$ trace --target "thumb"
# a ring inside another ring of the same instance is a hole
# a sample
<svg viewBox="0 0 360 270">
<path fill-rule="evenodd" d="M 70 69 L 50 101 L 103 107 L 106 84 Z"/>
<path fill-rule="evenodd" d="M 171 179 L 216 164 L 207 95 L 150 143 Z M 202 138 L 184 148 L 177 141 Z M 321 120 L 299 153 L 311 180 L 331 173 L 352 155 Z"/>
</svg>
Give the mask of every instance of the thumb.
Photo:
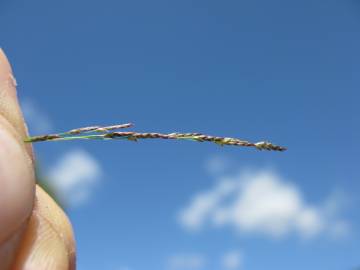
<svg viewBox="0 0 360 270">
<path fill-rule="evenodd" d="M 22 236 L 33 208 L 35 188 L 34 172 L 33 167 L 31 146 L 25 146 L 23 141 L 27 134 L 20 108 L 17 100 L 15 88 L 15 80 L 12 74 L 11 68 L 2 50 L 0 48 L 0 260 L 1 264 L 0 269 L 8 269 Z"/>
</svg>

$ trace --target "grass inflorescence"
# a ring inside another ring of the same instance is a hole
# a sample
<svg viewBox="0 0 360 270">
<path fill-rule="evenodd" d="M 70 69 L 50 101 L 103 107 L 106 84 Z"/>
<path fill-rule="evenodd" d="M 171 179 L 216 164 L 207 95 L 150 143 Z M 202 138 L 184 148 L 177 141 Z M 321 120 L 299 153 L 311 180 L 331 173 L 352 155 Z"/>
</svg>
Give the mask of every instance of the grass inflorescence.
<svg viewBox="0 0 360 270">
<path fill-rule="evenodd" d="M 253 143 L 235 138 L 212 136 L 199 133 L 170 133 L 166 134 L 162 133 L 150 133 L 126 132 L 114 131 L 117 130 L 132 127 L 132 123 L 124 124 L 108 126 L 93 126 L 75 129 L 63 133 L 51 134 L 29 137 L 24 141 L 28 143 L 51 141 L 80 140 L 117 140 L 124 139 L 132 141 L 137 141 L 143 139 L 160 139 L 183 140 L 188 140 L 200 142 L 211 142 L 222 146 L 227 145 L 247 147 L 253 147 L 259 150 L 283 151 L 287 149 L 281 146 L 275 145 L 269 142 L 264 141 L 255 143 Z"/>
</svg>

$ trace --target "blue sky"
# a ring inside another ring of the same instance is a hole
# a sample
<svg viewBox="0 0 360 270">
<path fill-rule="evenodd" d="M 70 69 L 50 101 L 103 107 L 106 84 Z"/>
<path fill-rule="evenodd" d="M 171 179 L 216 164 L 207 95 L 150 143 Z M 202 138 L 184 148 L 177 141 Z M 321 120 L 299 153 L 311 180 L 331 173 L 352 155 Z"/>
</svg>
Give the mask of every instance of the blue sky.
<svg viewBox="0 0 360 270">
<path fill-rule="evenodd" d="M 19 85 L 19 93 L 32 133 L 59 131 L 89 125 L 133 122 L 137 131 L 199 131 L 210 134 L 238 137 L 254 141 L 268 140 L 289 147 L 287 152 L 277 153 L 186 142 L 148 141 L 138 142 L 71 142 L 36 144 L 36 153 L 43 170 L 68 203 L 67 210 L 74 226 L 77 239 L 79 269 L 130 270 L 192 270 L 329 269 L 353 269 L 360 265 L 360 216 L 358 211 L 360 186 L 358 169 L 359 137 L 360 35 L 360 2 L 355 0 L 246 1 L 90 1 L 0 0 L 0 44 L 12 62 Z"/>
</svg>

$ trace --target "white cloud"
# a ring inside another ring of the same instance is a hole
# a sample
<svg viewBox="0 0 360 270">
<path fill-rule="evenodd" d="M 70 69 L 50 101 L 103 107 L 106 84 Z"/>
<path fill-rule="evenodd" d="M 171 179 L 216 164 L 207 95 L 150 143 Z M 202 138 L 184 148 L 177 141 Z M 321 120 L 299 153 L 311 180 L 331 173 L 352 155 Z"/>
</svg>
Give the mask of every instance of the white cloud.
<svg viewBox="0 0 360 270">
<path fill-rule="evenodd" d="M 227 252 L 229 253 L 224 254 L 221 261 L 222 269 L 227 270 L 238 270 L 242 268 L 243 264 L 243 253 L 238 250 L 235 250 L 231 251 Z"/>
<path fill-rule="evenodd" d="M 68 152 L 58 160 L 58 161 L 49 171 L 49 183 L 55 190 L 60 199 L 71 206 L 77 206 L 87 201 L 91 195 L 102 174 L 101 166 L 95 158 L 87 152 L 81 149 L 77 149 Z"/>
<path fill-rule="evenodd" d="M 205 164 L 205 168 L 209 173 L 213 175 L 217 175 L 223 173 L 230 167 L 231 167 L 231 161 L 225 157 L 223 156 L 213 156 L 206 160 Z"/>
<path fill-rule="evenodd" d="M 170 257 L 167 264 L 167 269 L 170 270 L 198 270 L 203 269 L 206 265 L 206 260 L 202 255 L 196 254 L 178 254 Z"/>
<path fill-rule="evenodd" d="M 37 133 L 47 133 L 51 131 L 53 127 L 52 123 L 50 119 L 39 107 L 32 99 L 24 99 L 22 100 L 21 101 L 21 107 L 28 126 L 31 131 Z"/>
<path fill-rule="evenodd" d="M 207 220 L 209 216 L 213 216 L 216 210 L 222 202 L 223 198 L 227 197 L 233 193 L 236 189 L 237 182 L 231 181 L 224 179 L 218 183 L 218 185 L 215 189 L 196 195 L 193 199 L 191 205 L 180 213 L 179 218 L 181 223 L 186 227 L 190 229 L 195 230 L 200 229 L 203 225 L 203 223 Z"/>
<path fill-rule="evenodd" d="M 338 234 L 343 234 L 347 229 L 347 222 L 338 218 L 337 215 L 338 210 L 333 206 L 337 204 L 337 199 L 333 198 L 331 204 L 325 202 L 328 206 L 315 206 L 306 202 L 299 188 L 272 171 L 265 170 L 261 171 L 243 172 L 236 176 L 220 179 L 214 188 L 208 191 L 200 193 L 193 198 L 189 206 L 182 210 L 179 215 L 179 221 L 186 228 L 192 230 L 198 230 L 208 223 L 218 227 L 231 226 L 241 233 L 256 233 L 274 237 L 281 237 L 291 233 L 296 233 L 305 238 L 311 237 L 324 232 Z"/>
</svg>

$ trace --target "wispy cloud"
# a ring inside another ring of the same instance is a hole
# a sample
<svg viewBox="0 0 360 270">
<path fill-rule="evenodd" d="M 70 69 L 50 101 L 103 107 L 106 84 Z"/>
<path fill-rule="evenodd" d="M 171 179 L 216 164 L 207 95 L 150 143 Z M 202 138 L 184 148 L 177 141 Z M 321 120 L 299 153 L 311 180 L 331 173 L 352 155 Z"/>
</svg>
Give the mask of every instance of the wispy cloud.
<svg viewBox="0 0 360 270">
<path fill-rule="evenodd" d="M 297 186 L 273 171 L 267 170 L 259 170 L 257 171 L 247 171 L 231 177 L 222 177 L 212 189 L 201 193 L 194 196 L 189 205 L 180 212 L 178 217 L 181 224 L 186 228 L 192 230 L 198 230 L 202 228 L 207 224 L 211 224 L 218 227 L 230 226 L 242 233 L 256 233 L 272 237 L 281 237 L 293 233 L 297 233 L 302 237 L 307 238 L 318 235 L 322 233 L 339 234 L 345 234 L 348 230 L 348 223 L 344 220 L 338 218 L 338 209 L 333 208 L 330 212 L 327 199 L 320 205 L 312 205 L 305 200 L 301 191 Z M 339 204 L 338 199 L 330 196 L 333 205 Z"/>
<path fill-rule="evenodd" d="M 77 206 L 87 201 L 90 197 L 94 189 L 98 183 L 102 174 L 102 170 L 98 161 L 90 154 L 84 150 L 80 149 L 76 149 L 68 152 L 60 158 L 54 166 L 50 168 L 48 175 L 49 177 L 49 184 L 53 187 L 60 199 L 71 206 Z"/>
<path fill-rule="evenodd" d="M 210 173 L 212 175 L 217 175 L 225 173 L 229 168 L 232 164 L 231 160 L 223 156 L 213 156 L 209 158 L 208 158 L 205 163 L 205 167 L 206 171 Z"/>
<path fill-rule="evenodd" d="M 198 270 L 205 269 L 206 264 L 206 260 L 204 256 L 199 254 L 179 254 L 171 256 L 168 260 L 167 265 L 167 270 Z"/>
<path fill-rule="evenodd" d="M 39 106 L 34 100 L 27 98 L 21 100 L 21 106 L 24 116 L 24 117 L 31 132 L 38 133 L 46 133 L 50 132 L 53 128 L 52 122 L 51 121 L 47 114 L 43 112 Z"/>
<path fill-rule="evenodd" d="M 242 269 L 244 257 L 241 251 L 237 250 L 232 250 L 223 255 L 221 262 L 222 268 L 224 270 L 238 270 Z"/>
<path fill-rule="evenodd" d="M 177 254 L 172 256 L 168 258 L 166 270 L 198 270 L 207 269 L 210 265 L 215 266 L 215 265 L 219 266 L 221 270 L 241 270 L 243 266 L 244 257 L 242 252 L 238 249 L 234 249 L 227 252 L 220 256 L 213 256 L 210 258 L 202 254 Z"/>
</svg>

